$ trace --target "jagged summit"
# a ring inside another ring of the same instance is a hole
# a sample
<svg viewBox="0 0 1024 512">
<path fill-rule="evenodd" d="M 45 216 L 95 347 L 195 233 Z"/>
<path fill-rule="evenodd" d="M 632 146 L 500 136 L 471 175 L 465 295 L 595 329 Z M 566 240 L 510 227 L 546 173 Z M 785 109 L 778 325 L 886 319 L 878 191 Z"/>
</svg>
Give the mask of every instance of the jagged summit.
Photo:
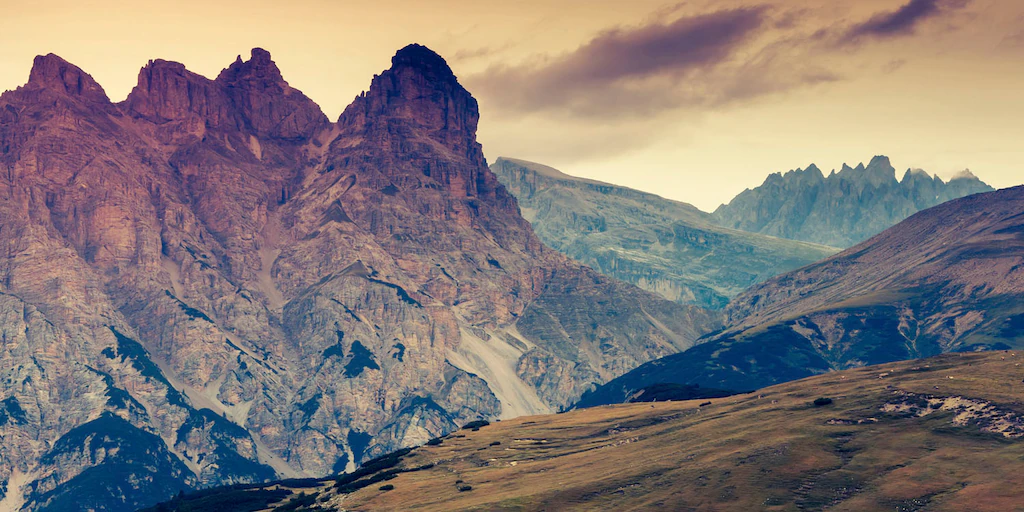
<svg viewBox="0 0 1024 512">
<path fill-rule="evenodd" d="M 714 212 L 715 219 L 725 227 L 838 247 L 847 247 L 864 240 L 920 210 L 948 200 L 993 189 L 977 179 L 957 179 L 953 186 L 920 170 L 908 170 L 898 182 L 895 169 L 887 156 L 879 155 L 872 158 L 867 165 L 860 163 L 855 168 L 844 163 L 838 172 L 834 171 L 825 179 L 816 179 L 820 174 L 807 172 L 817 168 L 812 165 L 804 171 L 791 171 L 783 175 L 772 173 L 759 188 L 742 192 L 727 205 L 723 205 Z"/>
<path fill-rule="evenodd" d="M 137 84 L 126 99 L 121 105 L 132 116 L 145 118 L 158 123 L 182 119 L 191 114 L 207 119 L 211 125 L 218 125 L 222 118 L 228 117 L 227 106 L 220 98 L 212 81 L 205 77 L 190 71 L 182 63 L 157 59 L 149 61 L 140 71 Z"/>
<path fill-rule="evenodd" d="M 407 67 L 415 68 L 420 70 L 433 72 L 440 77 L 449 77 L 455 80 L 455 75 L 445 60 L 437 53 L 425 46 L 415 43 L 406 46 L 398 51 L 392 58 L 392 64 L 393 68 Z"/>
<path fill-rule="evenodd" d="M 273 60 L 270 52 L 258 47 L 252 49 L 249 60 L 243 61 L 240 54 L 229 67 L 224 69 L 217 77 L 217 81 L 228 83 L 236 83 L 241 80 L 257 80 L 264 81 L 270 84 L 288 84 L 284 81 L 281 71 Z"/>
<path fill-rule="evenodd" d="M 905 171 L 903 176 L 898 182 L 905 188 L 919 186 L 925 186 L 930 183 L 937 185 L 942 185 L 946 183 L 941 178 L 936 175 L 933 175 L 922 169 L 918 168 L 910 168 Z"/>
<path fill-rule="evenodd" d="M 95 101 L 109 102 L 107 95 L 101 86 L 94 80 L 92 76 L 57 55 L 51 53 L 35 57 L 29 79 L 25 89 L 46 89 Z"/>
<path fill-rule="evenodd" d="M 872 158 L 872 159 L 864 170 L 867 171 L 867 181 L 876 187 L 881 186 L 886 183 L 892 183 L 896 181 L 895 170 L 887 156 L 878 155 Z"/>
<path fill-rule="evenodd" d="M 475 140 L 479 114 L 478 102 L 458 81 L 442 57 L 422 45 L 412 44 L 398 51 L 392 59 L 392 67 L 374 78 L 368 90 L 359 96 L 340 116 L 338 123 L 348 133 L 361 132 L 366 136 L 377 137 L 397 123 L 431 138 L 447 147 L 454 153 L 483 163 L 482 150 Z"/>
<path fill-rule="evenodd" d="M 891 163 L 889 157 L 884 155 L 875 155 L 870 161 L 868 165 L 869 167 L 874 166 L 891 167 Z"/>
<path fill-rule="evenodd" d="M 175 120 L 184 120 L 196 115 L 203 122 L 190 130 L 199 136 L 204 126 L 250 134 L 260 138 L 272 138 L 298 141 L 307 140 L 329 125 L 329 121 L 317 104 L 287 83 L 268 52 L 260 48 L 253 48 L 249 61 L 242 61 L 240 56 L 213 80 L 187 70 L 183 64 L 161 60 L 150 61 L 140 72 L 138 84 L 123 104 L 132 116 L 145 118 L 159 123 Z"/>
<path fill-rule="evenodd" d="M 976 175 L 974 175 L 969 169 L 965 169 L 958 172 L 951 177 L 950 181 L 959 180 L 979 180 Z"/>
<path fill-rule="evenodd" d="M 855 167 L 851 168 L 848 164 L 844 163 L 841 170 L 835 175 L 851 180 L 878 187 L 887 183 L 896 182 L 895 169 L 892 165 L 888 157 L 883 155 L 879 155 L 873 157 L 867 165 L 861 162 Z"/>
</svg>

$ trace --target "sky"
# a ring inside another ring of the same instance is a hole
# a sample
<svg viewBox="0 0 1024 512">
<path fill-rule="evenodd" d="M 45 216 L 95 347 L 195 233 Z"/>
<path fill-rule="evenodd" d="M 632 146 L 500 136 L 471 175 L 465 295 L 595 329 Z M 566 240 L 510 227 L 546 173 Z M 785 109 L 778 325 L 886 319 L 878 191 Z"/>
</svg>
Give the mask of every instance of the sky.
<svg viewBox="0 0 1024 512">
<path fill-rule="evenodd" d="M 921 168 L 945 178 L 967 168 L 996 188 L 1024 184 L 1024 0 L 697 0 L 679 2 L 652 0 L 333 0 L 178 0 L 171 2 L 100 0 L 0 0 L 0 91 L 25 84 L 34 55 L 54 52 L 93 75 L 115 102 L 124 99 L 136 83 L 139 69 L 152 59 L 174 60 L 209 78 L 255 46 L 269 50 L 289 83 L 314 99 L 333 120 L 385 68 L 396 50 L 412 42 L 425 44 L 445 57 L 462 83 L 481 103 L 479 138 L 489 161 L 505 156 L 537 161 L 571 174 L 645 190 L 712 210 L 746 188 L 758 186 L 768 174 L 817 164 L 825 172 L 887 154 L 900 175 L 908 168 Z"/>
</svg>

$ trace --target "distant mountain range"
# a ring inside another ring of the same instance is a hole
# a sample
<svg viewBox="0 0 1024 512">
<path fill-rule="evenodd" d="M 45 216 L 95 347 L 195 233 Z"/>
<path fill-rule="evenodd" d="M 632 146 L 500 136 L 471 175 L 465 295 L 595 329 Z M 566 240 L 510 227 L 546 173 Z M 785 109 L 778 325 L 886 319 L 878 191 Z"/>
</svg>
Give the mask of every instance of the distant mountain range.
<svg viewBox="0 0 1024 512">
<path fill-rule="evenodd" d="M 727 309 L 728 327 L 692 349 L 647 363 L 585 395 L 580 406 L 622 402 L 634 391 L 658 383 L 688 384 L 735 390 L 748 390 L 830 371 L 951 352 L 1024 347 L 1024 186 L 960 198 L 918 213 L 869 240 L 821 262 L 782 275 L 755 286 L 732 301 Z"/>
<path fill-rule="evenodd" d="M 568 175 L 544 165 L 510 158 L 499 158 L 489 168 L 517 199 L 524 217 L 531 222 L 537 235 L 545 244 L 607 275 L 629 282 L 679 303 L 721 308 L 733 297 L 751 285 L 826 257 L 838 249 L 729 229 L 715 225 L 712 216 L 690 205 L 632 189 Z"/>
<path fill-rule="evenodd" d="M 845 164 L 839 172 L 834 171 L 826 177 L 814 164 L 802 170 L 771 174 L 760 187 L 743 191 L 727 204 L 719 207 L 713 214 L 714 221 L 723 226 L 745 231 L 845 248 L 865 240 L 917 212 L 956 198 L 994 190 L 968 171 L 963 171 L 947 182 L 918 169 L 907 170 L 899 182 L 887 156 L 875 156 L 866 167 L 862 163 L 853 169 Z"/>
</svg>

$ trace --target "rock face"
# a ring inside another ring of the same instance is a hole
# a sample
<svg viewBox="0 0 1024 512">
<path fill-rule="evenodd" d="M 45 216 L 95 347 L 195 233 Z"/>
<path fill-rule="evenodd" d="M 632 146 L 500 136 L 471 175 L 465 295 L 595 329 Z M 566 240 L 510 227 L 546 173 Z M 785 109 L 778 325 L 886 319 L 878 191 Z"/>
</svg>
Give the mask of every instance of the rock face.
<svg viewBox="0 0 1024 512">
<path fill-rule="evenodd" d="M 515 200 L 488 169 L 475 137 L 478 106 L 441 58 L 422 46 L 405 47 L 334 124 L 314 102 L 287 84 L 268 53 L 257 48 L 210 81 L 174 62 L 150 61 L 128 99 L 115 105 L 87 73 L 53 55 L 37 58 L 28 84 L 0 96 L 0 466 L 0 506 L 24 503 L 32 510 L 131 510 L 166 498 L 183 488 L 345 471 L 369 457 L 428 440 L 471 420 L 557 410 L 573 403 L 583 392 L 648 360 L 689 348 L 700 335 L 718 327 L 718 315 L 696 307 L 685 307 L 594 272 L 543 246 L 520 214 Z"/>
<path fill-rule="evenodd" d="M 1024 343 L 1024 186 L 961 198 L 921 212 L 865 242 L 821 262 L 772 279 L 738 296 L 727 309 L 729 327 L 688 351 L 647 363 L 590 393 L 583 401 L 590 405 L 620 401 L 624 393 L 660 382 L 748 390 L 825 372 L 951 352 L 1020 348 Z"/>
<path fill-rule="evenodd" d="M 545 244 L 609 276 L 629 282 L 679 303 L 720 309 L 733 297 L 751 285 L 782 273 L 825 258 L 837 251 L 827 247 L 721 228 L 713 223 L 709 215 L 688 204 L 665 199 L 655 195 L 605 183 L 569 176 L 549 167 L 521 160 L 499 158 L 490 168 L 508 190 L 516 196 L 525 217 Z"/>
<path fill-rule="evenodd" d="M 862 163 L 854 169 L 846 165 L 838 172 L 834 171 L 826 177 L 813 163 L 808 169 L 771 174 L 760 187 L 743 191 L 728 204 L 720 206 L 713 214 L 714 220 L 722 226 L 768 235 L 844 248 L 852 246 L 894 225 L 918 211 L 964 196 L 994 190 L 968 171 L 963 171 L 947 182 L 918 169 L 907 170 L 900 181 L 896 180 L 895 170 L 886 156 L 875 156 L 866 167 Z"/>
</svg>

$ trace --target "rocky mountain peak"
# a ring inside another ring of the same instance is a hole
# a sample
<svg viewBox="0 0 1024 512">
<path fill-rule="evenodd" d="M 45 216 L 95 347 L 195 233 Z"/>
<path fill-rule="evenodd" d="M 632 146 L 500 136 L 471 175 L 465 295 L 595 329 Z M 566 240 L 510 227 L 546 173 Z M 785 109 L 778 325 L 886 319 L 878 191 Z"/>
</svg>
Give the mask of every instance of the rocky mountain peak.
<svg viewBox="0 0 1024 512">
<path fill-rule="evenodd" d="M 434 75 L 434 78 L 449 78 L 455 81 L 455 76 L 445 60 L 438 54 L 425 46 L 417 44 L 411 44 L 397 51 L 392 60 L 393 69 L 405 68 L 406 67 L 415 69 L 422 73 Z"/>
<path fill-rule="evenodd" d="M 776 174 L 769 176 L 761 187 L 741 193 L 728 204 L 718 208 L 714 214 L 718 223 L 730 228 L 838 247 L 848 247 L 878 233 L 919 210 L 933 206 L 945 201 L 992 189 L 977 178 L 958 180 L 953 187 L 921 170 L 907 170 L 900 181 L 896 181 L 896 172 L 888 157 L 879 155 L 872 158 L 867 165 L 861 163 L 854 167 L 844 164 L 838 172 L 833 171 L 827 178 L 817 179 L 812 166 L 802 172 L 788 172 L 783 179 Z"/>
<path fill-rule="evenodd" d="M 853 168 L 844 163 L 840 171 L 836 175 L 848 180 L 859 183 L 863 186 L 869 184 L 876 188 L 886 184 L 892 184 L 896 183 L 895 169 L 887 156 L 879 155 L 872 158 L 866 166 L 862 163 Z"/>
<path fill-rule="evenodd" d="M 482 154 L 475 137 L 479 116 L 477 101 L 463 88 L 443 58 L 423 45 L 412 44 L 398 51 L 392 59 L 392 67 L 373 79 L 368 91 L 359 96 L 345 111 L 339 119 L 339 124 L 345 129 L 372 133 L 387 129 L 386 124 L 397 122 L 441 143 L 458 155 L 474 158 Z"/>
<path fill-rule="evenodd" d="M 217 81 L 227 84 L 239 86 L 258 84 L 267 87 L 275 84 L 287 86 L 279 69 L 268 51 L 261 48 L 252 48 L 249 61 L 243 61 L 240 54 L 229 67 L 223 70 L 217 78 Z"/>
<path fill-rule="evenodd" d="M 978 177 L 972 173 L 969 169 L 965 169 L 958 172 L 950 179 L 950 181 L 959 180 L 973 180 L 980 181 Z"/>
<path fill-rule="evenodd" d="M 123 105 L 131 115 L 148 119 L 158 123 L 184 119 L 191 115 L 198 115 L 213 126 L 220 124 L 221 120 L 228 116 L 228 107 L 226 99 L 212 81 L 200 75 L 188 71 L 184 65 L 176 62 L 157 59 L 149 61 L 140 71 L 137 85 L 129 95 Z"/>
<path fill-rule="evenodd" d="M 941 179 L 928 173 L 927 171 L 919 168 L 910 168 L 905 171 L 903 176 L 899 181 L 902 185 L 911 186 L 919 182 L 933 182 L 942 183 Z"/>
<path fill-rule="evenodd" d="M 249 61 L 242 61 L 240 56 L 227 68 L 221 72 L 215 81 L 222 86 L 238 114 L 238 128 L 262 138 L 267 137 L 294 140 L 305 140 L 311 138 L 315 133 L 330 123 L 318 105 L 284 80 L 281 72 L 268 51 L 261 48 L 253 48 Z"/>
<path fill-rule="evenodd" d="M 888 167 L 892 167 L 889 157 L 882 155 L 876 155 L 869 161 L 868 167 L 881 167 L 883 168 Z"/>
<path fill-rule="evenodd" d="M 308 139 L 330 123 L 317 104 L 284 81 L 280 71 L 266 50 L 254 48 L 248 61 L 242 61 L 240 56 L 214 80 L 189 71 L 180 63 L 158 60 L 151 61 L 140 72 L 138 83 L 124 104 L 133 117 L 141 117 L 159 123 L 198 116 L 202 125 L 264 138 L 272 138 L 303 141 Z"/>
<path fill-rule="evenodd" d="M 796 181 L 814 183 L 822 181 L 825 177 L 819 167 L 812 163 L 801 171 L 798 170 L 794 175 L 799 179 Z"/>
<path fill-rule="evenodd" d="M 78 97 L 92 101 L 107 102 L 109 101 L 103 89 L 88 73 L 53 53 L 44 56 L 42 55 L 35 57 L 26 88 L 31 89 L 43 89 Z"/>
<path fill-rule="evenodd" d="M 895 183 L 895 170 L 887 156 L 874 156 L 865 169 L 865 177 L 867 181 L 876 187 L 883 185 L 890 182 Z"/>
</svg>

